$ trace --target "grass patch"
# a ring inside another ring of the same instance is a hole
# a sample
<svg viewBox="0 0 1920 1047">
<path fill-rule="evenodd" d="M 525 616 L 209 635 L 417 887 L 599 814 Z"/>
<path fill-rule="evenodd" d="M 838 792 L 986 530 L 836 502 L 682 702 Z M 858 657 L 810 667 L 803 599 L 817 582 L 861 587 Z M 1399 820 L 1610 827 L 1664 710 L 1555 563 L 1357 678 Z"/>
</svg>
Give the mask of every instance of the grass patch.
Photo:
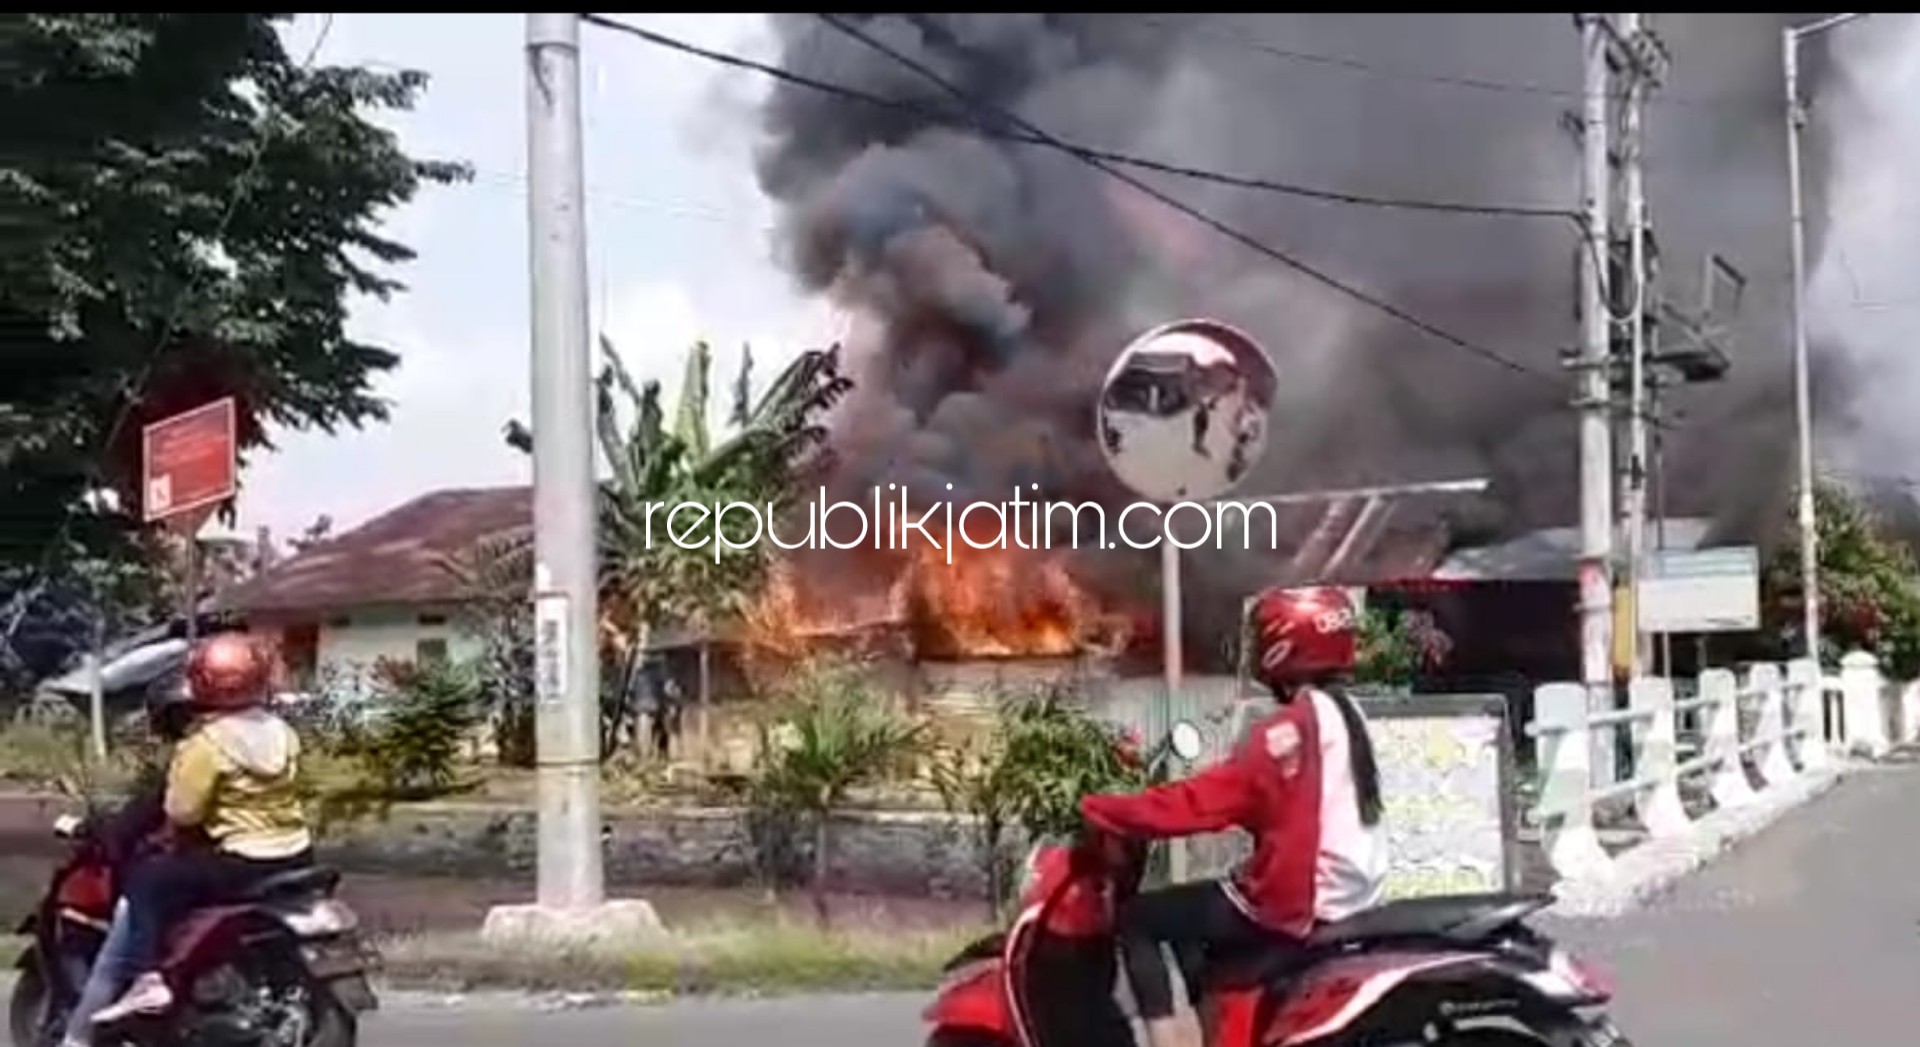
<svg viewBox="0 0 1920 1047">
<path fill-rule="evenodd" d="M 825 931 L 804 922 L 773 919 L 754 924 L 724 925 L 677 931 L 662 943 L 498 946 L 469 933 L 404 936 L 381 942 L 385 979 L 396 986 L 451 991 L 490 988 L 592 992 L 636 992 L 669 995 L 772 995 L 790 993 L 926 989 L 937 984 L 942 963 L 981 932 L 973 928 L 915 932 L 872 928 Z"/>
</svg>

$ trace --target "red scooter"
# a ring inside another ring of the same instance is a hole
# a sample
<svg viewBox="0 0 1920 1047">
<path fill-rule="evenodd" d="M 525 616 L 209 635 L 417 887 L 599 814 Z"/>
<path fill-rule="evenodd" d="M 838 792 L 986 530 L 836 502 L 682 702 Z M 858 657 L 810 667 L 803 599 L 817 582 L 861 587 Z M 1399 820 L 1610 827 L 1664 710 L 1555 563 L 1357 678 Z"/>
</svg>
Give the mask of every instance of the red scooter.
<svg viewBox="0 0 1920 1047">
<path fill-rule="evenodd" d="M 100 1033 L 95 1043 L 218 1045 L 240 1047 L 354 1047 L 358 1015 L 378 1007 L 366 974 L 375 957 L 361 942 L 356 914 L 332 895 L 340 877 L 332 870 L 316 868 L 287 873 L 262 882 L 248 896 L 193 912 L 169 933 L 161 966 L 178 1000 L 171 1012 L 127 1021 Z M 86 820 L 65 815 L 54 825 L 55 834 L 73 842 L 40 905 L 15 931 L 30 940 L 17 962 L 18 974 L 10 1000 L 8 1030 L 14 1047 L 52 1047 L 57 1041 L 108 931 L 118 887 L 104 846 Z"/>
<path fill-rule="evenodd" d="M 1552 901 L 1545 895 L 1489 894 L 1423 897 L 1388 903 L 1316 930 L 1306 949 L 1208 958 L 1199 1017 L 1208 1047 L 1345 1047 L 1349 1045 L 1424 1044 L 1446 1047 L 1629 1047 L 1603 1011 L 1612 987 L 1523 921 Z M 931 1025 L 927 1047 L 1134 1047 L 1134 1030 L 1115 997 L 1118 953 L 1111 918 L 1115 906 L 1140 887 L 1147 848 L 1090 834 L 1071 845 L 1042 845 L 1029 861 L 1029 880 L 1010 928 L 970 945 L 947 964 L 945 979 L 922 1017 Z M 1193 761 L 1203 748 L 1197 727 L 1176 723 L 1157 759 L 1161 776 L 1168 752 Z"/>
</svg>

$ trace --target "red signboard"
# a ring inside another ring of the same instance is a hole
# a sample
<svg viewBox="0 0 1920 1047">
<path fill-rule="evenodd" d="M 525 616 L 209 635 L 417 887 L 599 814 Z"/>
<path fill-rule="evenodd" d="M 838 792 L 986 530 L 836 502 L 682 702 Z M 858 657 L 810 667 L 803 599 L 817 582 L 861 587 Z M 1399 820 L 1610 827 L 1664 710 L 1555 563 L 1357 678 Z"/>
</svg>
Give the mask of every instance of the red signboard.
<svg viewBox="0 0 1920 1047">
<path fill-rule="evenodd" d="M 237 488 L 236 403 L 230 396 L 148 425 L 143 430 L 142 463 L 144 518 L 148 523 L 192 513 L 203 521 L 218 504 L 234 496 Z"/>
</svg>

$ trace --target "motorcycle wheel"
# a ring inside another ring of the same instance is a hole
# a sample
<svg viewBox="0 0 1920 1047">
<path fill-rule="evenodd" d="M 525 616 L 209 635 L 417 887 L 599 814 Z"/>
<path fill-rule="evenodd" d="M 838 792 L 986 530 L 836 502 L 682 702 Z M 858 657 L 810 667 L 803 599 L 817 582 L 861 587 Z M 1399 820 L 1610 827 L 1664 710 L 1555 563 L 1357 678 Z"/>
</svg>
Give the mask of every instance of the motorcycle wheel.
<svg viewBox="0 0 1920 1047">
<path fill-rule="evenodd" d="M 268 954 L 211 973 L 222 999 L 241 1001 L 239 1010 L 223 1005 L 212 1011 L 195 1011 L 188 1017 L 187 1030 L 182 1038 L 188 1042 L 229 1037 L 221 1029 L 238 1017 L 245 1023 L 239 1027 L 261 1044 L 273 1047 L 357 1047 L 358 1019 L 321 983 L 315 982 L 283 956 Z M 206 1028 L 196 1028 L 203 1022 L 212 1023 Z"/>
<path fill-rule="evenodd" d="M 312 997 L 312 1033 L 304 1047 L 357 1047 L 357 1017 L 325 993 L 317 992 Z"/>
<path fill-rule="evenodd" d="M 39 1047 L 45 1038 L 47 1011 L 51 1004 L 49 991 L 44 975 L 36 963 L 29 963 L 20 970 L 11 994 L 8 1007 L 8 1033 L 13 1047 Z"/>
</svg>

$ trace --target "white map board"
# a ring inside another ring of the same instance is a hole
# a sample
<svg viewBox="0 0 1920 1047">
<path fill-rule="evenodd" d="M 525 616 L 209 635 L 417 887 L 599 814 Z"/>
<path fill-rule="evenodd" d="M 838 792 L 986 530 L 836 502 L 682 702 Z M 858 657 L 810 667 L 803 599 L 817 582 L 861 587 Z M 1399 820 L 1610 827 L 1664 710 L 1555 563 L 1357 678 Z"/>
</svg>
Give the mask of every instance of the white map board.
<svg viewBox="0 0 1920 1047">
<path fill-rule="evenodd" d="M 1511 805 L 1512 762 L 1503 700 L 1496 696 L 1446 695 L 1362 699 L 1380 767 L 1390 859 L 1386 887 L 1389 898 L 1511 890 L 1519 874 L 1513 851 L 1515 813 Z M 1189 852 L 1189 878 L 1222 876 L 1247 855 L 1249 841 L 1239 832 L 1194 837 Z M 1234 727 L 1244 729 L 1248 718 L 1235 715 Z"/>
</svg>

